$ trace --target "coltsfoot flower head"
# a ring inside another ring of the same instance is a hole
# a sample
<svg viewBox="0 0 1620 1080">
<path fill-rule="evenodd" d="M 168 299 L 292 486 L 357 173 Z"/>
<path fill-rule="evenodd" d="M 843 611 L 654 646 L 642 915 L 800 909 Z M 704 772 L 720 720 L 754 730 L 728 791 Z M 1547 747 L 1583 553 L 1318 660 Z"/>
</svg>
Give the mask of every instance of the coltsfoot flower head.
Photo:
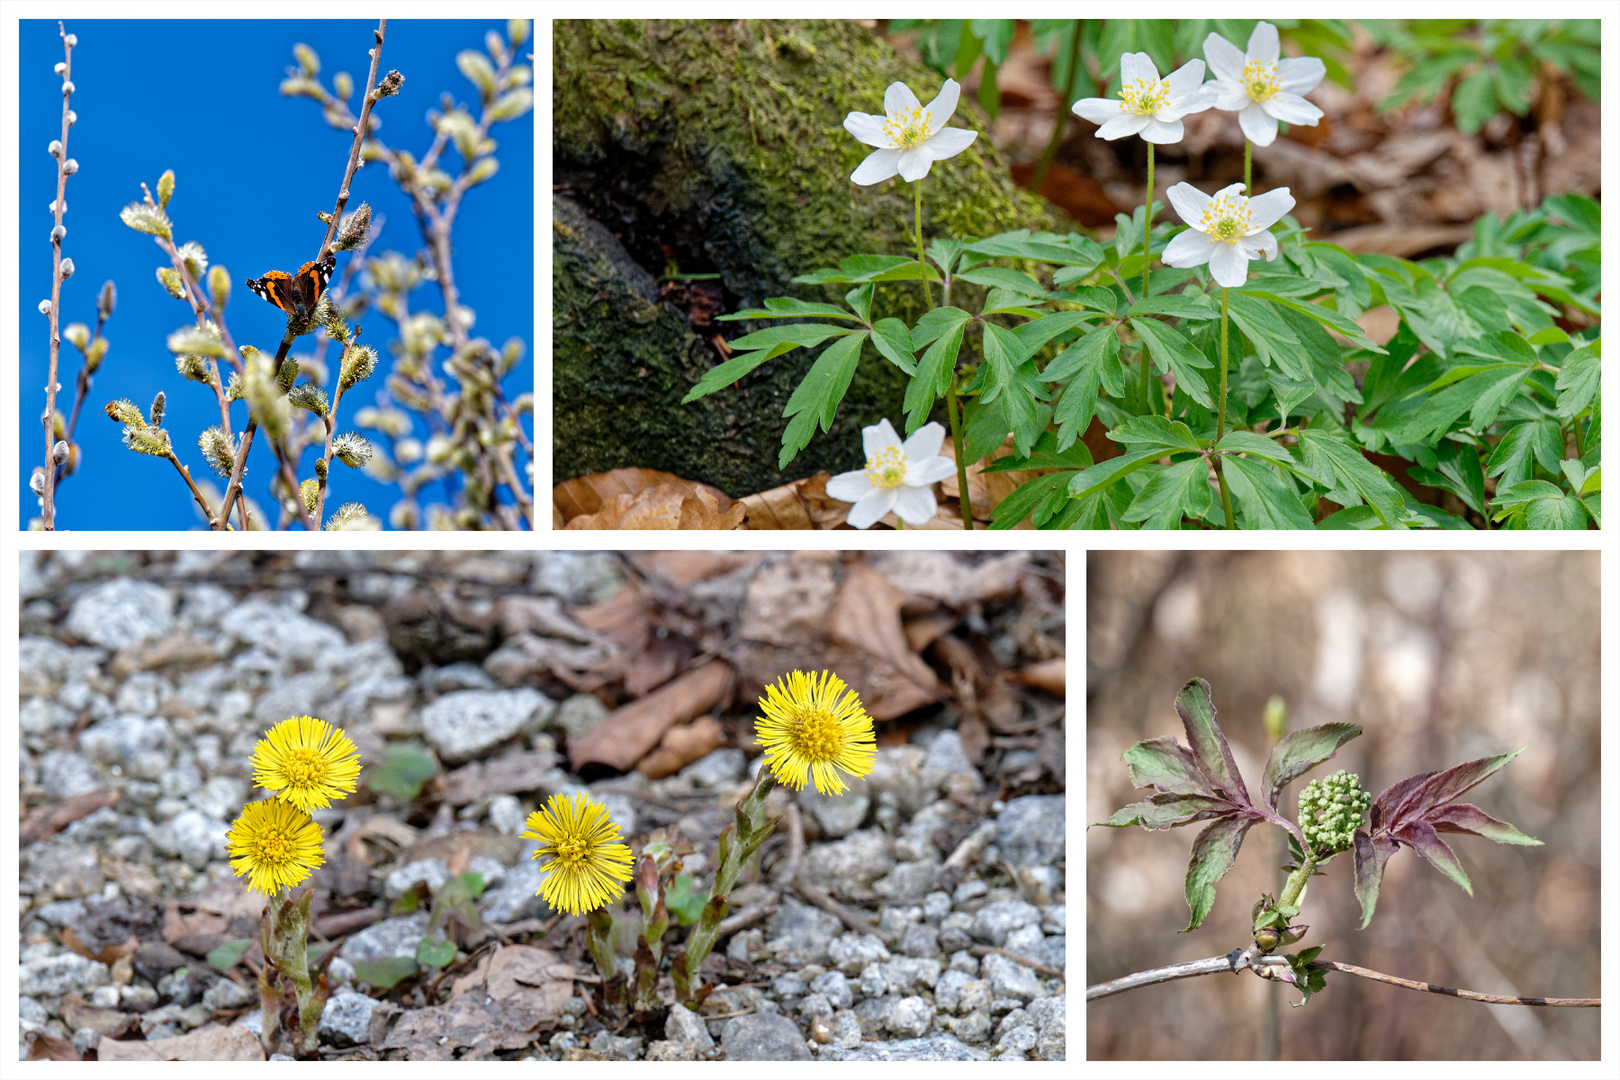
<svg viewBox="0 0 1620 1080">
<path fill-rule="evenodd" d="M 1325 114 L 1302 96 L 1320 84 L 1326 74 L 1323 60 L 1314 57 L 1280 58 L 1280 45 L 1276 26 L 1260 21 L 1252 31 L 1245 54 L 1218 34 L 1209 34 L 1203 47 L 1213 79 L 1214 108 L 1236 112 L 1245 137 L 1258 146 L 1269 146 L 1277 137 L 1278 121 L 1313 126 Z"/>
<path fill-rule="evenodd" d="M 898 174 L 906 181 L 916 181 L 927 175 L 933 162 L 951 157 L 966 149 L 976 138 L 977 132 L 943 126 L 955 111 L 960 91 L 959 83 L 947 79 L 938 95 L 925 109 L 905 83 L 895 82 L 889 86 L 884 97 L 885 116 L 851 112 L 845 119 L 844 128 L 861 142 L 879 148 L 864 160 L 851 176 L 852 183 L 864 186 L 875 184 Z"/>
<path fill-rule="evenodd" d="M 1294 206 L 1295 201 L 1287 188 L 1274 189 L 1251 199 L 1244 196 L 1241 182 L 1222 189 L 1212 197 L 1183 181 L 1170 188 L 1166 195 L 1178 215 L 1192 227 L 1172 238 L 1161 257 L 1168 266 L 1188 269 L 1208 262 L 1214 280 L 1224 287 L 1240 287 L 1246 280 L 1248 261 L 1264 256 L 1268 261 L 1276 258 L 1278 251 L 1276 239 L 1267 230 Z"/>
<path fill-rule="evenodd" d="M 1096 137 L 1111 140 L 1138 134 L 1146 141 L 1159 144 L 1178 143 L 1184 136 L 1183 116 L 1209 109 L 1214 102 L 1213 90 L 1203 84 L 1205 66 L 1202 60 L 1192 60 L 1161 80 L 1154 62 L 1146 52 L 1121 54 L 1120 63 L 1121 88 L 1118 98 L 1087 98 L 1076 102 L 1071 110 L 1077 115 L 1100 126 Z"/>
<path fill-rule="evenodd" d="M 249 888 L 267 896 L 296 886 L 324 861 L 322 852 L 323 832 L 307 813 L 279 799 L 272 798 L 248 804 L 227 833 L 227 848 L 235 875 L 249 877 Z"/>
<path fill-rule="evenodd" d="M 522 837 L 541 842 L 532 858 L 545 860 L 540 868 L 544 877 L 539 893 L 552 908 L 578 915 L 600 908 L 621 894 L 625 883 L 632 879 L 632 852 L 620 839 L 619 828 L 608 819 L 606 808 L 582 792 L 570 796 L 552 795 L 545 808 L 529 815 Z"/>
<path fill-rule="evenodd" d="M 255 784 L 276 793 L 278 798 L 305 811 L 328 807 L 332 798 L 340 799 L 355 791 L 360 768 L 356 745 L 343 731 L 317 718 L 302 716 L 288 719 L 275 725 L 255 747 L 252 760 Z"/>
<path fill-rule="evenodd" d="M 765 715 L 756 718 L 756 743 L 765 749 L 764 759 L 777 780 L 801 791 L 810 777 L 821 794 L 840 795 L 847 789 L 838 771 L 858 778 L 872 771 L 876 750 L 873 723 L 858 698 L 835 673 L 823 672 L 820 677 L 796 670 L 767 688 L 759 706 Z"/>
<path fill-rule="evenodd" d="M 935 421 L 924 425 L 903 443 L 886 417 L 877 424 L 863 429 L 866 468 L 832 477 L 825 489 L 831 498 L 854 503 L 846 519 L 854 528 L 867 529 L 892 509 L 903 523 L 919 528 L 934 517 L 938 506 L 931 485 L 954 474 L 954 464 L 939 454 L 944 438 L 944 427 Z"/>
</svg>

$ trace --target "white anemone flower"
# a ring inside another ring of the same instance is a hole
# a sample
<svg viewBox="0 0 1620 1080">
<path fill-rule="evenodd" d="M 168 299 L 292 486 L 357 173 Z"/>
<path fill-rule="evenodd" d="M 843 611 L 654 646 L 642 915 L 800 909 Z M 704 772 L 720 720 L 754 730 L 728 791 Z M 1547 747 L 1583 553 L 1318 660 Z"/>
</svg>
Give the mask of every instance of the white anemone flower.
<svg viewBox="0 0 1620 1080">
<path fill-rule="evenodd" d="M 864 186 L 875 184 L 898 174 L 906 181 L 917 181 L 927 175 L 933 162 L 951 157 L 965 150 L 976 138 L 977 132 L 944 126 L 955 110 L 961 89 L 955 80 L 947 80 L 936 98 L 925 109 L 905 83 L 895 82 L 889 86 L 884 97 L 885 116 L 852 112 L 845 119 L 844 128 L 862 143 L 879 148 L 867 157 L 850 177 L 853 183 Z"/>
<path fill-rule="evenodd" d="M 937 504 L 931 485 L 954 474 L 954 462 L 939 454 L 946 431 L 937 421 L 925 424 L 902 444 L 887 418 L 862 430 L 867 465 L 863 470 L 844 473 L 832 478 L 826 485 L 827 496 L 854 504 L 847 517 L 849 525 L 866 530 L 892 509 L 901 521 L 913 527 L 921 527 L 936 515 Z"/>
<path fill-rule="evenodd" d="M 1267 230 L 1294 206 L 1295 201 L 1287 188 L 1274 189 L 1251 199 L 1243 196 L 1244 185 L 1240 183 L 1223 188 L 1212 197 L 1183 181 L 1168 189 L 1167 196 L 1176 213 L 1192 227 L 1172 238 L 1161 257 L 1169 267 L 1189 268 L 1208 263 L 1214 280 L 1223 287 L 1239 287 L 1246 281 L 1247 263 L 1264 255 L 1268 261 L 1274 259 L 1279 251 L 1275 237 Z"/>
<path fill-rule="evenodd" d="M 1214 78 L 1214 108 L 1236 112 L 1245 137 L 1257 146 L 1269 146 L 1276 138 L 1279 122 L 1315 126 L 1324 113 L 1302 96 L 1320 84 L 1326 73 L 1322 59 L 1310 57 L 1280 59 L 1280 46 L 1276 26 L 1260 21 L 1251 33 L 1246 53 L 1240 53 L 1237 48 L 1218 34 L 1209 33 L 1203 48 Z"/>
<path fill-rule="evenodd" d="M 1140 135 L 1145 141 L 1162 144 L 1179 142 L 1184 134 L 1183 116 L 1209 109 L 1214 102 L 1212 90 L 1203 84 L 1205 66 L 1202 60 L 1192 60 L 1161 80 L 1150 56 L 1144 52 L 1122 54 L 1120 61 L 1121 88 L 1118 99 L 1086 98 L 1075 103 L 1071 110 L 1077 115 L 1100 126 L 1096 137 L 1112 140 L 1131 135 Z"/>
</svg>

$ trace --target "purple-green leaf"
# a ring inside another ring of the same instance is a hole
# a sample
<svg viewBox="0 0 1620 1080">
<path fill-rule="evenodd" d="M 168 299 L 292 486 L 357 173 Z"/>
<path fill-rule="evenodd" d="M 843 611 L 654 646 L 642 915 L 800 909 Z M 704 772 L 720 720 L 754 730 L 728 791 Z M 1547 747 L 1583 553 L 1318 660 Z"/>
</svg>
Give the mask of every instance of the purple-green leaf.
<svg viewBox="0 0 1620 1080">
<path fill-rule="evenodd" d="M 1376 797 L 1370 807 L 1370 821 L 1372 833 L 1377 834 L 1394 826 L 1396 811 L 1408 794 L 1416 787 L 1436 774 L 1429 772 L 1414 775 L 1398 782 L 1387 788 Z"/>
<path fill-rule="evenodd" d="M 1408 792 L 1396 810 L 1396 821 L 1432 817 L 1431 811 L 1453 800 L 1492 775 L 1523 751 L 1523 747 L 1513 752 L 1474 760 L 1431 775 Z"/>
<path fill-rule="evenodd" d="M 1357 829 L 1354 838 L 1354 892 L 1362 908 L 1363 920 L 1361 925 L 1363 929 L 1369 924 L 1376 905 L 1385 863 L 1400 847 L 1396 841 L 1386 836 L 1371 837 L 1365 831 Z"/>
<path fill-rule="evenodd" d="M 1187 682 L 1177 697 L 1175 707 L 1184 725 L 1194 759 L 1199 769 L 1209 781 L 1210 788 L 1217 794 L 1225 795 L 1241 805 L 1248 806 L 1252 803 L 1227 743 L 1217 722 L 1208 683 L 1199 677 Z"/>
<path fill-rule="evenodd" d="M 1404 826 L 1393 838 L 1409 845 L 1420 855 L 1462 887 L 1472 896 L 1471 882 L 1451 849 L 1439 836 L 1434 827 L 1425 821 L 1415 821 Z"/>
<path fill-rule="evenodd" d="M 1214 885 L 1232 866 L 1247 831 L 1260 818 L 1246 813 L 1235 813 L 1212 822 L 1200 833 L 1193 845 L 1185 881 L 1185 890 L 1191 916 L 1186 932 L 1197 928 L 1212 908 L 1215 897 Z"/>
<path fill-rule="evenodd" d="M 1494 818 L 1473 804 L 1457 804 L 1453 803 L 1442 808 L 1430 817 L 1430 821 L 1438 832 L 1452 832 L 1473 834 L 1501 843 L 1531 846 L 1540 846 L 1542 842 L 1525 834 L 1510 824 Z"/>
<path fill-rule="evenodd" d="M 1119 810 L 1107 821 L 1099 824 L 1112 827 L 1136 825 L 1152 830 L 1162 830 L 1230 813 L 1233 808 L 1229 801 L 1211 796 L 1198 794 L 1162 793 L 1141 802 L 1131 804 Z"/>
<path fill-rule="evenodd" d="M 1136 743 L 1124 753 L 1123 758 L 1127 765 L 1133 787 L 1154 787 L 1166 792 L 1208 794 L 1191 754 L 1171 737 L 1160 737 Z"/>
<path fill-rule="evenodd" d="M 1340 746 L 1361 734 L 1363 729 L 1358 725 L 1346 723 L 1331 723 L 1289 733 L 1279 740 L 1269 757 L 1263 778 L 1261 794 L 1265 806 L 1276 811 L 1278 794 L 1288 783 L 1331 758 Z"/>
</svg>

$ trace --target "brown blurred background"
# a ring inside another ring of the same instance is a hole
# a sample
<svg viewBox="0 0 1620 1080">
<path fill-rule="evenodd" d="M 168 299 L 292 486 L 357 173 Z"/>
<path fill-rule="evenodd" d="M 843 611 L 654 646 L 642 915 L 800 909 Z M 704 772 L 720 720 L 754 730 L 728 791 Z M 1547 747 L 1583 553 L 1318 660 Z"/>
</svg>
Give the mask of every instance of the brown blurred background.
<svg viewBox="0 0 1620 1080">
<path fill-rule="evenodd" d="M 1270 749 L 1261 714 L 1274 693 L 1287 702 L 1289 730 L 1335 721 L 1360 723 L 1365 733 L 1284 791 L 1279 809 L 1293 818 L 1302 785 L 1342 767 L 1358 773 L 1373 795 L 1406 776 L 1526 746 L 1523 754 L 1463 798 L 1545 842 L 1543 847 L 1512 847 L 1469 836 L 1448 837 L 1474 887 L 1472 897 L 1407 848 L 1390 858 L 1373 922 L 1362 932 L 1349 855 L 1336 857 L 1309 889 L 1301 919 L 1312 927 L 1303 945 L 1326 944 L 1321 956 L 1412 979 L 1491 993 L 1571 997 L 1599 997 L 1599 560 L 1596 552 L 1092 552 L 1087 561 L 1087 823 L 1147 794 L 1131 788 L 1120 754 L 1135 741 L 1164 734 L 1186 739 L 1171 702 L 1193 675 L 1209 680 L 1218 717 L 1252 793 Z M 1280 1046 L 1283 1059 L 1597 1059 L 1601 1010 L 1482 1005 L 1332 974 L 1325 992 L 1297 1010 L 1298 993 L 1246 975 L 1201 977 L 1132 990 L 1087 1005 L 1087 1056 L 1093 1059 L 1247 1059 L 1261 1055 L 1268 996 L 1280 995 Z M 1087 829 L 1087 984 L 1246 946 L 1250 908 L 1261 893 L 1279 891 L 1282 832 L 1262 825 L 1252 829 L 1202 928 L 1188 934 L 1183 879 L 1198 824 L 1168 831 Z"/>
</svg>

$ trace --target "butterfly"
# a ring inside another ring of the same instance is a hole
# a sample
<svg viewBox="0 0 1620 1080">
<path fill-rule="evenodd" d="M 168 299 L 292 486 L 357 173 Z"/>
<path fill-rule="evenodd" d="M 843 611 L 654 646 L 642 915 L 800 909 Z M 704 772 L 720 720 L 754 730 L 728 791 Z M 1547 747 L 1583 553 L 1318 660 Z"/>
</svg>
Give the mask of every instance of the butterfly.
<svg viewBox="0 0 1620 1080">
<path fill-rule="evenodd" d="M 260 278 L 247 280 L 245 284 L 256 295 L 294 317 L 308 320 L 325 289 L 335 266 L 335 254 L 328 250 L 320 260 L 305 263 L 294 275 L 279 271 L 270 271 Z"/>
</svg>

